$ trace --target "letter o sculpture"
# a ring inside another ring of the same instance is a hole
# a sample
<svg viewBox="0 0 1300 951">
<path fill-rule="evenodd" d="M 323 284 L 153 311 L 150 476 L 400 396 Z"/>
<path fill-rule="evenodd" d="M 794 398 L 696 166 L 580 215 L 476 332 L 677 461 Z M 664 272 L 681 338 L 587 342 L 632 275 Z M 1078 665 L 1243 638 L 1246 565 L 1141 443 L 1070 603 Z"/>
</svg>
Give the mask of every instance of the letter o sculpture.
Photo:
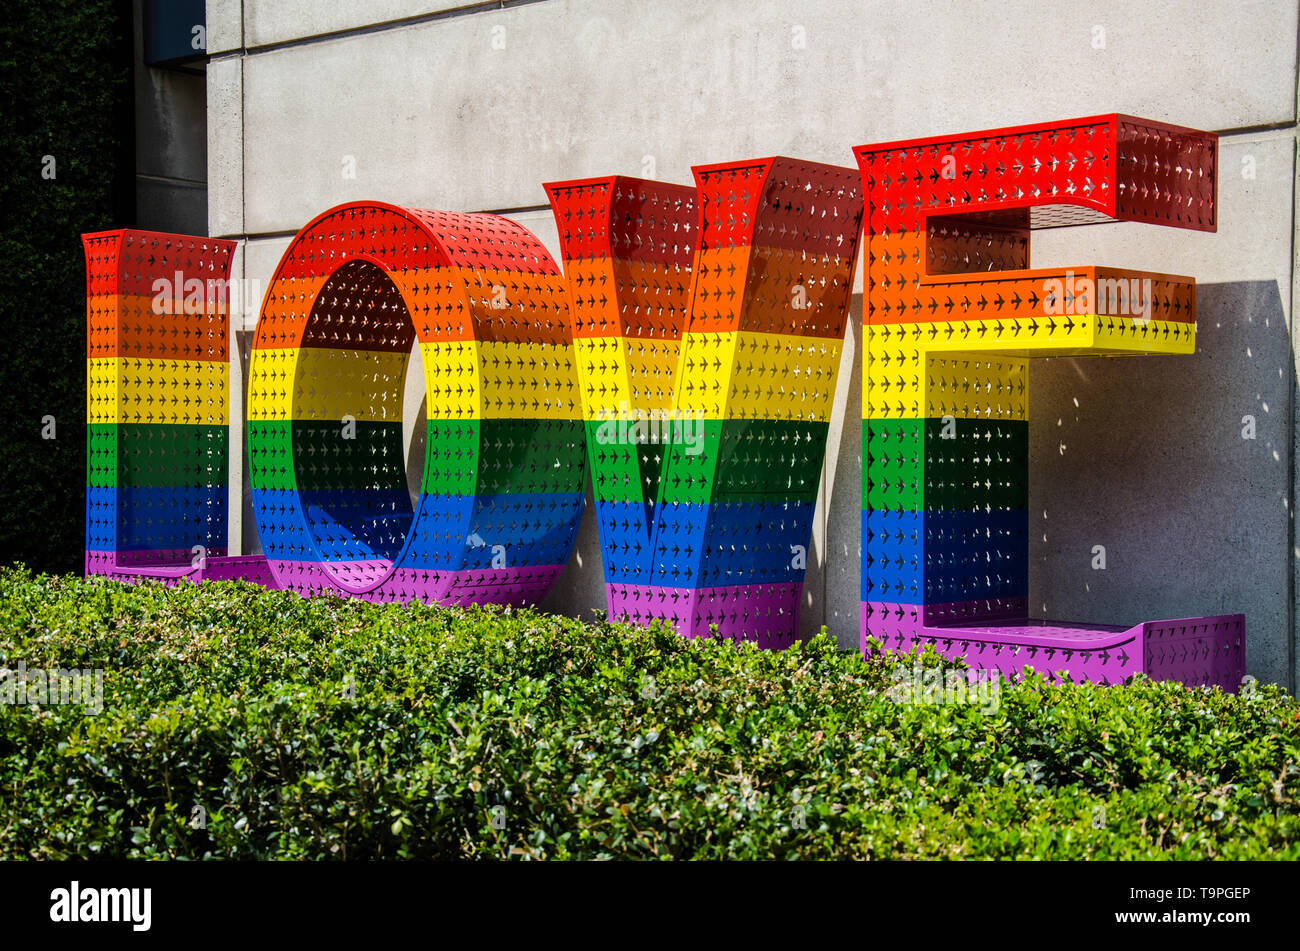
<svg viewBox="0 0 1300 951">
<path fill-rule="evenodd" d="M 330 592 L 369 600 L 521 604 L 539 601 L 559 575 L 573 546 L 584 499 L 585 450 L 565 283 L 548 252 L 528 229 L 501 216 L 424 211 L 368 201 L 341 205 L 322 213 L 299 232 L 283 255 L 264 299 L 249 370 L 248 437 L 252 504 L 264 552 L 280 586 L 306 594 Z M 404 462 L 402 410 L 408 361 L 417 341 L 426 383 L 425 465 L 418 499 L 412 504 Z"/>
</svg>

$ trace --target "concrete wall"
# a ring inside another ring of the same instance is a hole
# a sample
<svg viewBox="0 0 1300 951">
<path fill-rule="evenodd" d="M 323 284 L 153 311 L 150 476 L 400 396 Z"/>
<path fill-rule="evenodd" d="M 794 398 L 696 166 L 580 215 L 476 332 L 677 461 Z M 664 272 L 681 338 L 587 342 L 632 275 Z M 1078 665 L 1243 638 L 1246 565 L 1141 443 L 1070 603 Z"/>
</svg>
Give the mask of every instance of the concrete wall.
<svg viewBox="0 0 1300 951">
<path fill-rule="evenodd" d="M 982 3 L 740 0 L 545 0 L 461 5 L 411 0 L 208 0 L 208 164 L 210 233 L 242 240 L 236 275 L 267 281 L 292 234 L 318 212 L 341 201 L 370 198 L 421 207 L 506 213 L 532 228 L 558 258 L 558 241 L 541 182 L 616 173 L 690 183 L 690 165 L 781 153 L 850 167 L 855 144 L 1116 111 L 1221 132 L 1220 232 L 1204 235 L 1128 223 L 1036 232 L 1033 264 L 1109 264 L 1191 274 L 1200 282 L 1198 351 L 1196 357 L 1037 361 L 1032 368 L 1031 598 L 1039 615 L 1109 624 L 1243 610 L 1248 620 L 1248 669 L 1259 678 L 1295 685 L 1294 399 L 1296 382 L 1292 314 L 1296 286 L 1297 8 L 1274 0 L 1228 4 L 1179 0 L 1139 6 L 1117 0 Z M 859 595 L 860 331 L 854 328 L 844 360 L 816 524 L 804 615 L 807 632 L 825 623 L 846 647 L 857 645 Z M 578 615 L 604 604 L 596 532 L 588 517 L 571 565 L 546 606 Z M 256 546 L 249 519 L 232 529 L 235 545 Z M 1089 567 L 1096 544 L 1107 546 L 1107 571 Z M 1240 437 L 1245 415 L 1255 416 L 1257 439 Z M 237 330 L 245 354 L 254 316 Z"/>
</svg>

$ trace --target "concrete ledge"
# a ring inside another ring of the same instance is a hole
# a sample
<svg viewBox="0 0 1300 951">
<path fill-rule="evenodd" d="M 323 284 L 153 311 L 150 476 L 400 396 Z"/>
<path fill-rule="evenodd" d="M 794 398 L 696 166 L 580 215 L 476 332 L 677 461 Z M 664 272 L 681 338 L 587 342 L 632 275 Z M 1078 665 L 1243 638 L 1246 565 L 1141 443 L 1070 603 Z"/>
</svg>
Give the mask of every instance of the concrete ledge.
<svg viewBox="0 0 1300 951">
<path fill-rule="evenodd" d="M 242 0 L 206 0 L 206 25 L 207 51 L 210 56 L 241 49 L 243 42 Z"/>
</svg>

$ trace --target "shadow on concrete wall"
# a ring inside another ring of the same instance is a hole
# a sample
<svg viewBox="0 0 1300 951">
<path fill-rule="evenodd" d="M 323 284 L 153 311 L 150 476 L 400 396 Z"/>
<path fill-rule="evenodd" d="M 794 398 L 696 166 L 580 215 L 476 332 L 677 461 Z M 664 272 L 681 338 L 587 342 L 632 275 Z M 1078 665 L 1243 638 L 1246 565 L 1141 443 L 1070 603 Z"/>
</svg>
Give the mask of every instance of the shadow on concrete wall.
<svg viewBox="0 0 1300 951">
<path fill-rule="evenodd" d="M 1289 577 L 1289 395 L 1294 384 L 1294 363 L 1280 290 L 1274 281 L 1203 284 L 1197 288 L 1197 352 L 1190 356 L 1042 360 L 1031 366 L 1030 611 L 1040 617 L 1131 625 L 1144 620 L 1243 612 L 1247 620 L 1247 670 L 1261 679 L 1287 683 L 1290 600 Z M 1105 569 L 1093 568 L 1094 546 L 1105 547 Z"/>
</svg>

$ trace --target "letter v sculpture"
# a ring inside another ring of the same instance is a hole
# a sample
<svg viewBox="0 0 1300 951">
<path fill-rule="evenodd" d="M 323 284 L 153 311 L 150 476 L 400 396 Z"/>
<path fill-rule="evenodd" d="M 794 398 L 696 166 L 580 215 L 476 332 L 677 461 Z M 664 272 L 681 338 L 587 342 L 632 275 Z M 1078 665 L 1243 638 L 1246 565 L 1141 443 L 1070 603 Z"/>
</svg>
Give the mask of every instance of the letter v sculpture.
<svg viewBox="0 0 1300 951">
<path fill-rule="evenodd" d="M 611 616 L 642 622 L 663 617 L 689 637 L 712 633 L 779 649 L 794 642 L 811 530 L 848 313 L 862 214 L 860 185 L 850 169 L 779 157 L 694 168 L 697 189 L 616 176 L 547 185 L 558 226 L 572 311 L 578 376 Z"/>
</svg>

